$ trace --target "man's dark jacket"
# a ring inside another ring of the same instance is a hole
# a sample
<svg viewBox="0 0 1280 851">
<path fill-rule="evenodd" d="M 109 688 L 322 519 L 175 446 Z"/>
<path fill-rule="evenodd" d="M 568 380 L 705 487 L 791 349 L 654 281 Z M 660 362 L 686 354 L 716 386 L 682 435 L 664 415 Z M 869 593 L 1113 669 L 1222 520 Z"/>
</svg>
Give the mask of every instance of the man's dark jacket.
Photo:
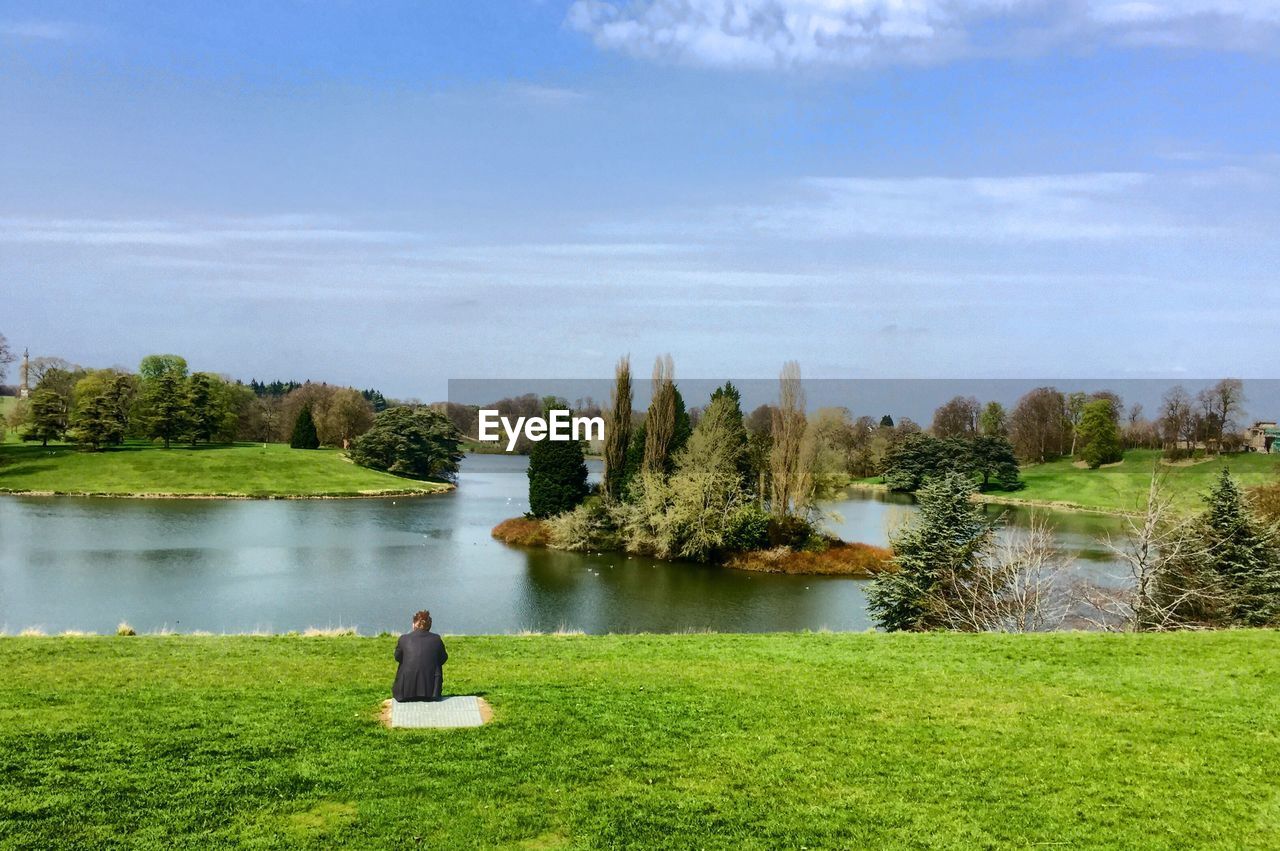
<svg viewBox="0 0 1280 851">
<path fill-rule="evenodd" d="M 393 697 L 400 702 L 440 699 L 443 681 L 442 666 L 447 660 L 447 653 L 440 636 L 424 629 L 416 629 L 400 636 L 395 649 L 394 657 L 399 664 L 393 687 Z"/>
</svg>

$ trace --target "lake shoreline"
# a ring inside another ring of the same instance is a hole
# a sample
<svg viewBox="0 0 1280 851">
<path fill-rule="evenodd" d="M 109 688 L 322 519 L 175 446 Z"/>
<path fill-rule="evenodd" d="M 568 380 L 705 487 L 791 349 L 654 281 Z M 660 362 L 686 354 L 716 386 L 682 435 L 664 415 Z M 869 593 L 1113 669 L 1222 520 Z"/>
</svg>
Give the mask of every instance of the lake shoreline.
<svg viewBox="0 0 1280 851">
<path fill-rule="evenodd" d="M 676 559 L 659 559 L 676 565 L 683 562 L 750 573 L 798 576 L 824 576 L 866 580 L 892 570 L 890 550 L 870 544 L 840 540 L 833 537 L 827 549 L 821 551 L 799 550 L 784 546 L 730 553 L 720 561 L 698 562 Z M 544 521 L 525 517 L 506 518 L 494 527 L 490 534 L 494 539 L 507 546 L 568 552 L 575 551 L 552 546 L 550 539 L 550 531 Z M 622 550 L 608 550 L 620 556 L 635 555 Z"/>
<path fill-rule="evenodd" d="M 65 497 L 103 499 L 171 500 L 285 501 L 318 500 L 346 500 L 379 499 L 406 497 L 428 497 L 448 494 L 457 489 L 457 484 L 438 483 L 436 490 L 421 490 L 383 491 L 374 493 L 258 494 L 214 493 L 131 492 L 127 493 L 0 489 L 0 496 L 31 497 Z"/>
<path fill-rule="evenodd" d="M 1089 514 L 1120 518 L 1137 516 L 1141 512 L 1084 505 L 1071 502 L 1047 500 L 1023 499 L 1013 496 L 976 492 L 972 498 L 976 502 L 1014 507 L 1036 508 L 1057 511 Z M 861 482 L 854 482 L 843 486 L 843 490 L 856 490 L 868 493 L 899 493 L 908 497 L 912 494 L 890 490 L 885 484 Z"/>
</svg>

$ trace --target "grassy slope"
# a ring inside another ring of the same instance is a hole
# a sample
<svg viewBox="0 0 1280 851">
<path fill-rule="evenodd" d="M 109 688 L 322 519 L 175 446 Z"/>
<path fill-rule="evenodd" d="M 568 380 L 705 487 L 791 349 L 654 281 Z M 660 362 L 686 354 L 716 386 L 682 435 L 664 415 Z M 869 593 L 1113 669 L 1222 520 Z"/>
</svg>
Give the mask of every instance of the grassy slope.
<svg viewBox="0 0 1280 851">
<path fill-rule="evenodd" d="M 97 453 L 82 451 L 74 447 L 15 444 L 0 446 L 0 490 L 103 494 L 296 496 L 352 495 L 446 490 L 446 485 L 410 480 L 363 468 L 347 461 L 339 450 L 293 450 L 281 444 L 238 444 L 231 446 L 174 447 L 166 451 L 158 445 L 140 443 Z"/>
<path fill-rule="evenodd" d="M 447 691 L 482 693 L 495 707 L 496 721 L 477 731 L 384 731 L 373 718 L 392 677 L 392 638 L 0 638 L 0 845 L 101 847 L 127 838 L 131 847 L 275 846 L 426 847 L 983 847 L 1280 848 L 1279 634 L 1270 632 L 1133 636 L 1064 634 L 1028 636 L 882 635 L 507 637 L 451 639 Z"/>
<path fill-rule="evenodd" d="M 1066 503 L 1108 510 L 1135 511 L 1144 507 L 1152 470 L 1161 457 L 1157 450 L 1129 450 L 1122 463 L 1094 470 L 1076 468 L 1069 459 L 1022 468 L 1022 478 L 1027 487 L 1014 493 L 994 493 L 1001 498 Z M 1198 508 L 1201 504 L 1201 496 L 1206 492 L 1224 464 L 1243 485 L 1251 486 L 1275 481 L 1280 470 L 1280 455 L 1244 453 L 1184 466 L 1162 464 L 1160 468 L 1179 508 Z"/>
<path fill-rule="evenodd" d="M 993 490 L 983 496 L 988 500 L 1011 503 L 1056 503 L 1064 506 L 1111 512 L 1139 512 L 1145 505 L 1152 471 L 1158 463 L 1178 508 L 1193 511 L 1202 506 L 1202 498 L 1224 464 L 1245 487 L 1280 481 L 1280 454 L 1241 453 L 1186 465 L 1162 464 L 1159 450 L 1129 450 L 1120 464 L 1092 470 L 1075 466 L 1069 458 L 1023 467 L 1020 474 L 1026 487 L 1016 491 Z M 856 487 L 883 488 L 881 477 L 854 479 L 850 484 Z"/>
<path fill-rule="evenodd" d="M 15 397 L 4 396 L 0 396 L 0 428 L 4 433 L 0 440 L 0 444 L 12 441 L 16 442 L 18 438 L 17 430 L 9 426 L 7 422 L 7 418 L 10 412 L 17 401 Z"/>
</svg>

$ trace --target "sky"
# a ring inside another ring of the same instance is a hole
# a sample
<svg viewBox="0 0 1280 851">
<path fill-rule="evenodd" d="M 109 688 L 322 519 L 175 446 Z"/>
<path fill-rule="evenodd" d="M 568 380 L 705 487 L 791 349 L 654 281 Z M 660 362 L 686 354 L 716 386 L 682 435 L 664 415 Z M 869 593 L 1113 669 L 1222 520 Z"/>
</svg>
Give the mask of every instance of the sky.
<svg viewBox="0 0 1280 851">
<path fill-rule="evenodd" d="M 148 352 L 184 353 L 193 367 L 239 377 L 311 379 L 381 389 L 391 397 L 443 398 L 450 378 L 605 377 L 628 352 L 642 375 L 655 355 L 671 352 L 678 376 L 766 378 L 794 359 L 809 378 L 1276 376 L 1280 298 L 1280 0 L 563 0 L 559 2 L 84 2 L 0 0 L 0 330 L 14 347 L 90 365 L 135 365 Z"/>
</svg>

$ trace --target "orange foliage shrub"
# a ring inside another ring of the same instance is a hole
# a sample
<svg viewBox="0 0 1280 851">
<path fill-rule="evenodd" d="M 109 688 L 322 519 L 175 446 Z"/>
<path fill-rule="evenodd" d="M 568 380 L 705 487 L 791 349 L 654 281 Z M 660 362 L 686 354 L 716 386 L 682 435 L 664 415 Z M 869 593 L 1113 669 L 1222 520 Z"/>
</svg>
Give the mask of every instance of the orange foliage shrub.
<svg viewBox="0 0 1280 851">
<path fill-rule="evenodd" d="M 546 547 L 549 543 L 549 528 L 540 520 L 518 517 L 505 520 L 494 527 L 491 533 L 494 538 L 511 545 L 534 547 Z"/>
<path fill-rule="evenodd" d="M 739 569 L 774 573 L 840 575 L 868 578 L 893 569 L 891 550 L 863 543 L 849 543 L 839 542 L 822 551 L 817 552 L 780 547 L 737 554 L 727 562 L 727 566 Z"/>
</svg>

